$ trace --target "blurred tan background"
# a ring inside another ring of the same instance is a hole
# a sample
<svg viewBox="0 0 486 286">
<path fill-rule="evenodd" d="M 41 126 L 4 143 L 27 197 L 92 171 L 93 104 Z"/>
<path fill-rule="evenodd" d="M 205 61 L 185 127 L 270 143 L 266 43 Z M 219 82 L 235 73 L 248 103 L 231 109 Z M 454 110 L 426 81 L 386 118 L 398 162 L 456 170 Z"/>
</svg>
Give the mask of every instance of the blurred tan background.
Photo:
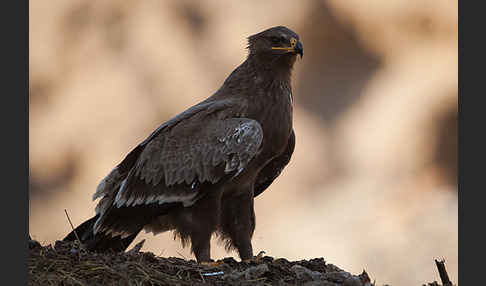
<svg viewBox="0 0 486 286">
<path fill-rule="evenodd" d="M 356 274 L 365 269 L 379 284 L 416 285 L 439 279 L 432 259 L 444 257 L 452 280 L 457 281 L 458 254 L 457 177 L 457 64 L 458 56 L 457 1 L 379 0 L 282 1 L 198 1 L 30 0 L 30 184 L 29 227 L 31 236 L 44 244 L 52 243 L 71 231 L 63 209 L 67 209 L 75 226 L 93 215 L 95 203 L 91 197 L 99 181 L 158 125 L 215 92 L 226 77 L 246 56 L 246 37 L 274 25 L 285 25 L 300 34 L 306 56 L 296 62 L 293 81 L 295 103 L 294 126 L 297 138 L 296 149 L 290 164 L 272 186 L 256 200 L 257 225 L 253 241 L 255 251 L 265 250 L 267 255 L 295 260 L 318 257 Z M 161 235 L 141 234 L 135 242 L 148 238 L 143 250 L 164 256 L 194 258 L 167 233 Z M 221 245 L 213 243 L 213 259 L 229 256 Z"/>
</svg>

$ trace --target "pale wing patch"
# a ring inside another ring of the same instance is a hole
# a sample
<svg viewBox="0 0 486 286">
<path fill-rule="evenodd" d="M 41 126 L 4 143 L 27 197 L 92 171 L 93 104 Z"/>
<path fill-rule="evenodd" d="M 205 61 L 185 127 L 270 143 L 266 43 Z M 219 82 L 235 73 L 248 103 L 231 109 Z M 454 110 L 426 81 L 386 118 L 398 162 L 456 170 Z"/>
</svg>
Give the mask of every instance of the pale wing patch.
<svg viewBox="0 0 486 286">
<path fill-rule="evenodd" d="M 193 192 L 189 194 L 185 195 L 175 194 L 177 195 L 163 194 L 158 194 L 160 195 L 153 194 L 146 197 L 139 197 L 137 198 L 132 196 L 128 198 L 122 196 L 124 190 L 126 186 L 126 179 L 124 179 L 117 194 L 113 203 L 119 208 L 122 206 L 134 206 L 144 204 L 158 203 L 160 205 L 165 203 L 169 203 L 182 202 L 184 207 L 190 206 L 195 203 L 195 199 L 198 194 L 197 192 Z"/>
<path fill-rule="evenodd" d="M 257 152 L 262 140 L 262 130 L 259 124 L 252 121 L 244 122 L 239 125 L 231 132 L 222 137 L 218 138 L 219 142 L 225 143 L 225 146 L 222 153 L 231 154 L 233 155 L 226 161 L 225 172 L 228 173 L 237 170 L 236 176 L 242 172 L 244 168 Z M 234 152 L 234 150 L 238 150 L 238 152 Z"/>
</svg>

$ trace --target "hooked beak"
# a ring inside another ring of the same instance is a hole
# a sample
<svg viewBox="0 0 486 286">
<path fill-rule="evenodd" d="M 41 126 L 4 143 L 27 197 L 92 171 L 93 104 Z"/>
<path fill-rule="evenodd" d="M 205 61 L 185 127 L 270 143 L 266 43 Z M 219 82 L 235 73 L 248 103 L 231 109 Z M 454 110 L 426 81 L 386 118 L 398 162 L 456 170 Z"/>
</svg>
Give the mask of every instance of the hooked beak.
<svg viewBox="0 0 486 286">
<path fill-rule="evenodd" d="M 299 41 L 298 41 L 295 46 L 294 49 L 295 53 L 299 54 L 302 60 L 303 54 L 303 46 L 301 42 Z"/>
</svg>

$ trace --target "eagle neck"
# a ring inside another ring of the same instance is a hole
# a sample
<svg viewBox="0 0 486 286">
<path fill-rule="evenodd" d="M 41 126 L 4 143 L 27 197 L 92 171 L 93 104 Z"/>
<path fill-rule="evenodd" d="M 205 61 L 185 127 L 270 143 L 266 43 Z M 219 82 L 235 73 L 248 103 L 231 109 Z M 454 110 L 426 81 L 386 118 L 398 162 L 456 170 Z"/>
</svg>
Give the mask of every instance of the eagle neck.
<svg viewBox="0 0 486 286">
<path fill-rule="evenodd" d="M 267 64 L 257 61 L 258 57 L 250 56 L 228 76 L 217 94 L 227 96 L 231 95 L 236 96 L 245 96 L 261 98 L 270 96 L 271 97 L 280 95 L 283 90 L 287 95 L 291 90 L 291 83 L 290 78 L 291 72 L 291 68 L 287 66 L 270 66 Z M 279 98 L 273 98 L 272 100 L 279 100 Z"/>
<path fill-rule="evenodd" d="M 281 55 L 283 56 L 274 56 L 276 55 L 269 56 L 265 54 L 260 55 L 258 54 L 253 54 L 248 57 L 246 61 L 248 73 L 261 78 L 265 82 L 268 84 L 275 83 L 285 83 L 290 82 L 292 67 L 296 57 Z"/>
</svg>

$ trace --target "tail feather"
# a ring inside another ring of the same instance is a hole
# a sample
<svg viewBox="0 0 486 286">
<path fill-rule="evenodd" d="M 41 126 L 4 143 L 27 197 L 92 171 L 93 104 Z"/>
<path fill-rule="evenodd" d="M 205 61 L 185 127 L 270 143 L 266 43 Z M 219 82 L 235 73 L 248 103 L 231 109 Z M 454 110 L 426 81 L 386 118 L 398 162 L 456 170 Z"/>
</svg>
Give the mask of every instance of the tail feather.
<svg viewBox="0 0 486 286">
<path fill-rule="evenodd" d="M 117 252 L 121 252 L 125 251 L 135 238 L 141 230 L 141 229 L 128 237 L 122 238 L 119 236 L 112 237 L 110 234 L 98 233 L 94 234 L 93 229 L 95 223 L 99 216 L 97 215 L 92 218 L 86 221 L 80 225 L 74 230 L 67 235 L 63 240 L 66 241 L 72 241 L 77 240 L 76 233 L 83 244 L 89 251 L 102 252 L 112 251 Z"/>
</svg>

